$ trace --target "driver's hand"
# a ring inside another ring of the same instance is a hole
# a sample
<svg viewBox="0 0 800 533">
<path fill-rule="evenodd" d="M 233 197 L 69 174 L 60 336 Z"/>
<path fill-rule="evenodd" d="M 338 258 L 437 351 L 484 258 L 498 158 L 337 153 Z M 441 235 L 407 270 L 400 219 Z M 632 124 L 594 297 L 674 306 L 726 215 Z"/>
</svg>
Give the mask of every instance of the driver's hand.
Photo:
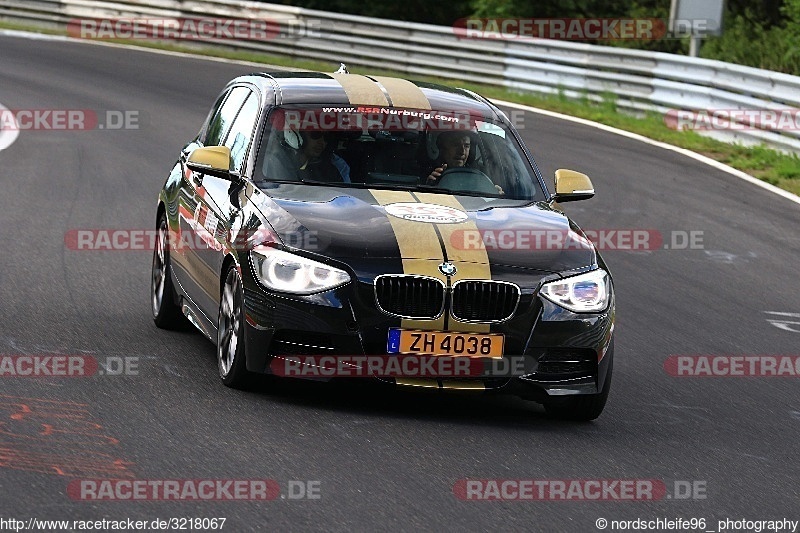
<svg viewBox="0 0 800 533">
<path fill-rule="evenodd" d="M 502 189 L 500 185 L 494 184 L 496 185 L 494 185 L 498 192 L 498 194 L 504 194 L 504 190 Z"/>
<path fill-rule="evenodd" d="M 429 185 L 434 184 L 441 178 L 441 174 L 447 169 L 447 164 L 443 163 L 440 167 L 435 168 L 428 176 L 427 181 Z"/>
</svg>

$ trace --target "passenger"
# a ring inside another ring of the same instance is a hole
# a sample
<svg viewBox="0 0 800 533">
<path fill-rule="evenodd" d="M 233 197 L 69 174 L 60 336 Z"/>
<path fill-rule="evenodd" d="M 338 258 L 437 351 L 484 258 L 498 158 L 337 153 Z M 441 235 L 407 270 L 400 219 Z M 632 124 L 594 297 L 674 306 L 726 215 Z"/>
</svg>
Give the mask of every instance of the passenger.
<svg viewBox="0 0 800 533">
<path fill-rule="evenodd" d="M 311 180 L 332 182 L 341 181 L 350 184 L 350 168 L 346 161 L 331 150 L 327 150 L 329 144 L 329 140 L 324 133 L 316 131 L 299 133 L 303 140 L 301 149 L 297 152 L 298 170 L 309 173 Z"/>
</svg>

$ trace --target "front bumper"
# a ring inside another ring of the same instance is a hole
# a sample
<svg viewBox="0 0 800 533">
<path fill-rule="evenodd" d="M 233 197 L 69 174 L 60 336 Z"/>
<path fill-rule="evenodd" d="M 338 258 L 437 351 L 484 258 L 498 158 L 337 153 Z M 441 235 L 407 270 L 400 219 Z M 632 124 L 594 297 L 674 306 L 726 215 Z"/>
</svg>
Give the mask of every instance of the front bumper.
<svg viewBox="0 0 800 533">
<path fill-rule="evenodd" d="M 507 322 L 491 325 L 491 332 L 505 335 L 505 354 L 502 360 L 482 360 L 485 373 L 463 379 L 444 376 L 437 378 L 376 378 L 385 383 L 423 387 L 429 389 L 453 389 L 507 393 L 540 402 L 556 396 L 598 394 L 603 389 L 613 353 L 614 297 L 612 288 L 611 302 L 605 312 L 594 314 L 576 314 L 559 307 L 538 295 L 535 290 L 524 290 L 515 316 Z M 293 356 L 325 356 L 351 359 L 355 356 L 386 356 L 388 329 L 401 327 L 401 320 L 378 311 L 374 301 L 372 284 L 364 279 L 326 293 L 305 297 L 269 293 L 249 275 L 245 274 L 245 348 L 248 370 L 259 373 L 274 373 L 274 366 Z"/>
</svg>

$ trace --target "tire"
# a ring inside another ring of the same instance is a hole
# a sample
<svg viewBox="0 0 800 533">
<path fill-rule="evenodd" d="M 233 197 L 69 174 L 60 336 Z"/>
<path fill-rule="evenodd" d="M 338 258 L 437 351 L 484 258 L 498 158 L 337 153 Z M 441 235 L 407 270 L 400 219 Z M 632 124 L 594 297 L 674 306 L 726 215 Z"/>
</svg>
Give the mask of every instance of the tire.
<svg viewBox="0 0 800 533">
<path fill-rule="evenodd" d="M 609 395 L 613 368 L 613 356 L 610 361 L 603 389 L 599 394 L 573 396 L 551 401 L 544 404 L 547 414 L 554 418 L 573 421 L 592 421 L 599 417 L 603 411 Z"/>
<path fill-rule="evenodd" d="M 157 237 L 153 254 L 151 282 L 151 309 L 154 321 L 157 327 L 169 330 L 181 329 L 185 324 L 185 319 L 180 308 L 176 303 L 175 291 L 171 277 L 167 222 L 164 213 L 158 218 L 157 231 Z"/>
<path fill-rule="evenodd" d="M 243 294 L 241 277 L 235 265 L 231 265 L 226 273 L 221 295 L 218 319 L 217 352 L 217 358 L 219 374 L 223 384 L 229 387 L 239 389 L 246 388 L 250 383 L 252 375 L 247 371 L 244 344 Z"/>
</svg>

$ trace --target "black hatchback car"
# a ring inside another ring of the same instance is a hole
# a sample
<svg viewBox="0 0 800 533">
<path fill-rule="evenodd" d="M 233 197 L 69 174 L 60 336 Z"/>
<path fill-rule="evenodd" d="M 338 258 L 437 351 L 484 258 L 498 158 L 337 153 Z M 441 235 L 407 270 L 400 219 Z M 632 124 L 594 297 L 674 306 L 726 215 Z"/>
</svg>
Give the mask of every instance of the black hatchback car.
<svg viewBox="0 0 800 533">
<path fill-rule="evenodd" d="M 609 392 L 613 358 L 614 296 L 611 274 L 587 236 L 560 210 L 559 203 L 590 198 L 595 194 L 589 177 L 570 170 L 557 170 L 551 193 L 513 125 L 499 108 L 474 92 L 402 79 L 341 73 L 278 72 L 249 74 L 232 80 L 217 99 L 197 137 L 183 148 L 159 195 L 156 219 L 158 236 L 152 271 L 152 309 L 156 326 L 170 329 L 187 319 L 216 345 L 222 383 L 238 388 L 256 373 L 316 378 L 367 376 L 400 386 L 510 393 L 542 403 L 551 415 L 587 421 L 601 415 Z"/>
</svg>

